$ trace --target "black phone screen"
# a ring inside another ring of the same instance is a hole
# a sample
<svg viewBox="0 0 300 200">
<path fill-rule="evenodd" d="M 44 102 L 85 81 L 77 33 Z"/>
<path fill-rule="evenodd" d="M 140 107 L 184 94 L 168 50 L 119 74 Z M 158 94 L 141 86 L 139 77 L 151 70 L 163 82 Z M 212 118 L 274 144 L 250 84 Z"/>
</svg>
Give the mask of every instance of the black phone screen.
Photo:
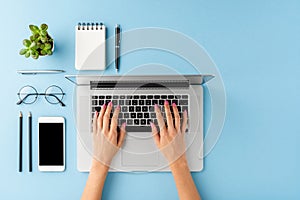
<svg viewBox="0 0 300 200">
<path fill-rule="evenodd" d="M 64 128 L 63 123 L 39 123 L 39 165 L 44 166 L 55 166 L 60 165 L 60 166 L 64 165 Z"/>
</svg>

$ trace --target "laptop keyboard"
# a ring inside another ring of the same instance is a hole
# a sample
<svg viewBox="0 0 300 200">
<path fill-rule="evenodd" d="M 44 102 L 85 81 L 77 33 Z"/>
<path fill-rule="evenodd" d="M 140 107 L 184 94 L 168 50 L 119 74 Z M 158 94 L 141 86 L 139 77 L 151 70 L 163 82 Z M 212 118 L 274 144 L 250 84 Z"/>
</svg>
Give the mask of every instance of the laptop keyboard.
<svg viewBox="0 0 300 200">
<path fill-rule="evenodd" d="M 126 121 L 126 130 L 129 132 L 151 132 L 150 121 L 157 125 L 158 123 L 156 118 L 156 114 L 154 109 L 154 105 L 157 104 L 162 112 L 164 119 L 166 118 L 164 107 L 164 101 L 168 100 L 170 104 L 175 103 L 178 109 L 180 117 L 182 120 L 184 110 L 188 111 L 189 99 L 189 94 L 173 95 L 146 95 L 141 94 L 137 95 L 91 95 L 92 116 L 92 120 L 95 112 L 96 111 L 100 112 L 101 106 L 105 103 L 107 104 L 111 101 L 113 104 L 113 112 L 115 107 L 120 104 L 121 110 L 118 119 L 118 124 L 120 125 Z M 173 111 L 172 106 L 170 106 L 171 110 L 173 116 Z M 112 111 L 111 116 L 112 118 L 113 113 Z"/>
</svg>

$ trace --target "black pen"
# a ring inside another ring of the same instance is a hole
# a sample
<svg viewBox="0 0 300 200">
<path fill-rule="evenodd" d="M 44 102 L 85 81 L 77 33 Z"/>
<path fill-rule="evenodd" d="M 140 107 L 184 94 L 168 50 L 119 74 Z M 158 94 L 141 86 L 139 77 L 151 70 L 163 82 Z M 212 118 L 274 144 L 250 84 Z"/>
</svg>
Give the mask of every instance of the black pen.
<svg viewBox="0 0 300 200">
<path fill-rule="evenodd" d="M 115 27 L 115 66 L 117 73 L 119 69 L 120 57 L 120 40 L 121 34 L 120 36 L 121 32 L 120 25 L 117 24 Z"/>
<path fill-rule="evenodd" d="M 28 140 L 29 144 L 29 172 L 32 172 L 32 115 L 30 111 L 28 117 L 28 122 L 29 136 Z"/>
<path fill-rule="evenodd" d="M 22 172 L 22 139 L 23 141 L 22 136 L 23 134 L 22 131 L 23 133 L 22 126 L 23 125 L 22 122 L 23 115 L 22 117 L 22 112 L 20 112 L 19 119 L 19 172 Z"/>
</svg>

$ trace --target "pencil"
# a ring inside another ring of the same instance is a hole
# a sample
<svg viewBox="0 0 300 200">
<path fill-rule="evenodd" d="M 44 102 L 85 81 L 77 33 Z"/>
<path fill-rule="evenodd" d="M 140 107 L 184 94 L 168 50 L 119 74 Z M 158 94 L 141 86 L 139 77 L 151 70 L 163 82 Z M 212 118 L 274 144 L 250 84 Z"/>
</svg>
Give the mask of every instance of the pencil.
<svg viewBox="0 0 300 200">
<path fill-rule="evenodd" d="M 31 112 L 29 112 L 28 119 L 29 135 L 29 142 L 28 140 L 29 144 L 29 172 L 32 172 L 32 117 Z"/>
<path fill-rule="evenodd" d="M 23 129 L 22 131 L 22 124 L 23 126 L 22 121 L 23 115 L 22 117 L 22 113 L 20 110 L 19 121 L 19 172 L 22 172 L 22 138 L 23 132 L 22 134 Z"/>
</svg>

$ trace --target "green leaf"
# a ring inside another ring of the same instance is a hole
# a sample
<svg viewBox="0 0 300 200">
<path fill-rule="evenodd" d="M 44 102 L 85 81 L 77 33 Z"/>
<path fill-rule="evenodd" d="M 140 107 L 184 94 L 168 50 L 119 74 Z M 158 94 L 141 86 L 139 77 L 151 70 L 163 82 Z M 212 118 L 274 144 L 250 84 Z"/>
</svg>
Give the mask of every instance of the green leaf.
<svg viewBox="0 0 300 200">
<path fill-rule="evenodd" d="M 43 43 L 47 42 L 47 38 L 45 37 L 41 37 L 41 39 L 42 43 Z"/>
<path fill-rule="evenodd" d="M 40 30 L 46 31 L 48 29 L 48 25 L 46 24 L 41 24 L 40 28 L 42 29 Z"/>
<path fill-rule="evenodd" d="M 45 48 L 45 44 L 41 44 L 40 47 L 40 49 L 44 49 Z"/>
<path fill-rule="evenodd" d="M 21 49 L 19 53 L 21 55 L 25 55 L 26 54 L 28 50 L 26 49 Z"/>
<path fill-rule="evenodd" d="M 36 42 L 34 41 L 33 41 L 30 46 L 30 48 L 34 48 L 36 46 Z"/>
<path fill-rule="evenodd" d="M 25 57 L 28 58 L 30 57 L 30 52 L 28 50 L 25 54 Z"/>
<path fill-rule="evenodd" d="M 47 50 L 47 55 L 52 55 L 53 52 L 51 50 Z"/>
<path fill-rule="evenodd" d="M 39 52 L 43 55 L 46 55 L 47 53 L 47 51 L 45 50 L 41 50 L 41 52 Z"/>
<path fill-rule="evenodd" d="M 38 33 L 39 32 L 39 28 L 37 26 L 33 25 L 29 25 L 29 27 L 33 34 L 34 33 Z"/>
<path fill-rule="evenodd" d="M 27 39 L 25 39 L 23 40 L 23 44 L 25 47 L 29 47 L 31 45 L 31 41 Z"/>
<path fill-rule="evenodd" d="M 47 34 L 47 31 L 44 30 L 40 30 L 42 31 L 40 32 L 42 36 L 47 36 L 48 32 Z"/>
<path fill-rule="evenodd" d="M 50 47 L 52 47 L 50 43 L 46 43 L 45 46 L 44 50 L 45 49 L 48 50 L 52 48 Z"/>
</svg>

